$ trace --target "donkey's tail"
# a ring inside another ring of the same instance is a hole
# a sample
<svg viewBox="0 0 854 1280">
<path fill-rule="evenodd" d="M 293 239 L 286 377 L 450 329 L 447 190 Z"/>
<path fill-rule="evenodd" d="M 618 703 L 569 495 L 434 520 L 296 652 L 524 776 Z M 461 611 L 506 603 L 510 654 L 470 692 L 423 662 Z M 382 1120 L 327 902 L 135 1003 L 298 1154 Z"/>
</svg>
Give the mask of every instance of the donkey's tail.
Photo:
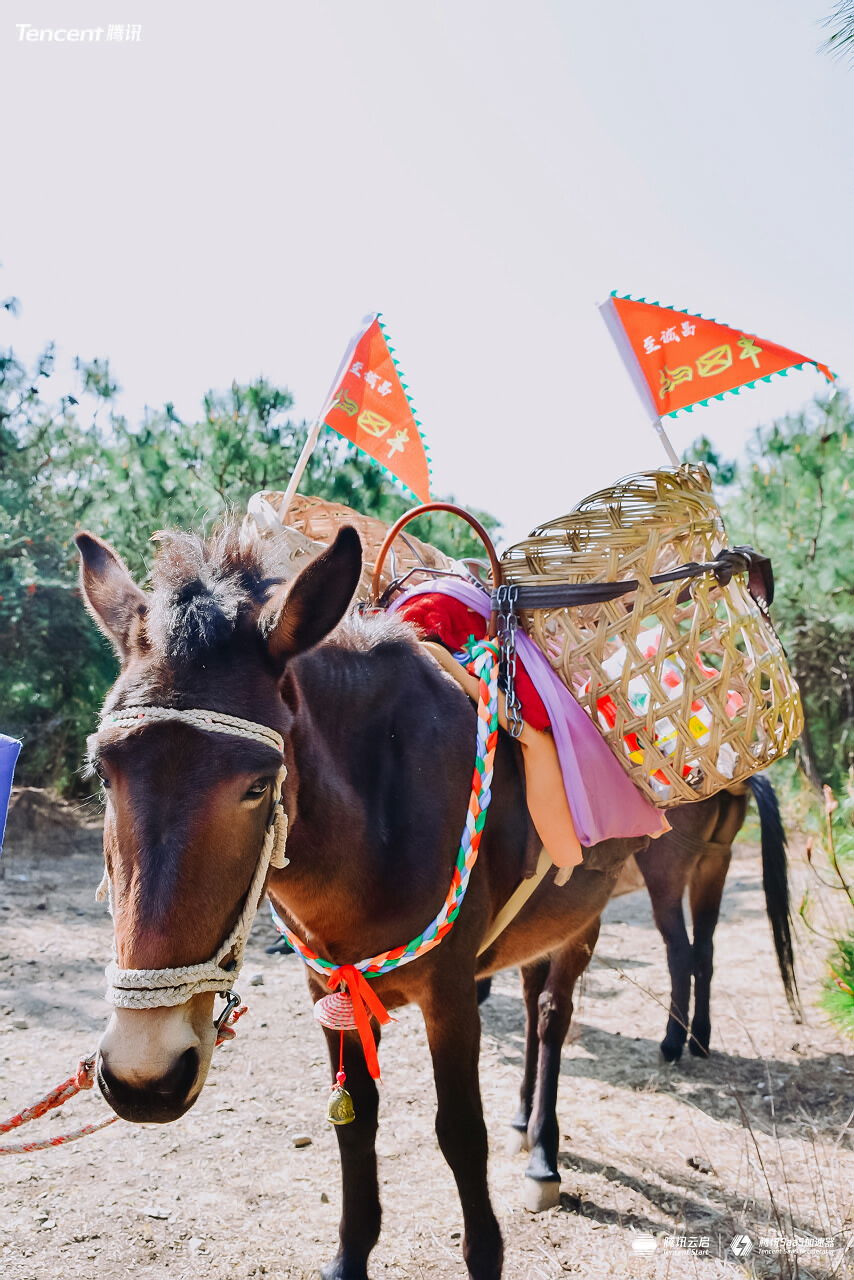
<svg viewBox="0 0 854 1280">
<path fill-rule="evenodd" d="M 781 976 L 787 1000 L 796 1022 L 802 1021 L 802 1008 L 795 975 L 791 926 L 791 916 L 787 870 L 786 838 L 776 794 L 769 780 L 762 773 L 750 776 L 749 783 L 757 805 L 760 820 L 763 879 L 767 914 L 770 922 Z"/>
</svg>

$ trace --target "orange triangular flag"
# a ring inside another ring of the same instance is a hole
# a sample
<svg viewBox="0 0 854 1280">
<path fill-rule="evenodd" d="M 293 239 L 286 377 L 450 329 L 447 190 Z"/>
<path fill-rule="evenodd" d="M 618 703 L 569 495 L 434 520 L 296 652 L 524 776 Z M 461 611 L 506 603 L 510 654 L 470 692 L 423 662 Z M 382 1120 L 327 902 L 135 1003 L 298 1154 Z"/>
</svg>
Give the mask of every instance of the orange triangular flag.
<svg viewBox="0 0 854 1280">
<path fill-rule="evenodd" d="M 352 341 L 320 416 L 322 422 L 352 442 L 403 484 L 422 502 L 430 501 L 430 463 L 420 428 L 378 314 L 366 318 Z"/>
<path fill-rule="evenodd" d="M 811 363 L 832 383 L 834 375 L 827 366 L 797 352 L 772 343 L 748 333 L 684 311 L 613 294 L 600 309 L 637 388 L 655 418 L 672 415 L 762 380 L 769 381 L 772 375 Z"/>
</svg>

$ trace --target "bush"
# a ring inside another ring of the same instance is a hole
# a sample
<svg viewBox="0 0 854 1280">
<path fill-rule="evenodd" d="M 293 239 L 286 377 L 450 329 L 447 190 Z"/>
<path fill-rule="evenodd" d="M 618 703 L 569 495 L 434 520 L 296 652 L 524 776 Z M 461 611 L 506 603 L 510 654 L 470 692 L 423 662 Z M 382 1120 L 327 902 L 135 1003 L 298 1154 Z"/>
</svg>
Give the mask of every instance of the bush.
<svg viewBox="0 0 854 1280">
<path fill-rule="evenodd" d="M 806 725 L 798 750 L 805 771 L 816 788 L 828 782 L 836 791 L 843 787 L 854 758 L 854 542 L 850 533 L 854 525 L 854 410 L 847 395 L 839 393 L 831 399 L 818 398 L 805 412 L 757 429 L 749 444 L 747 462 L 723 463 L 707 439 L 696 442 L 690 456 L 709 465 L 718 490 L 731 542 L 752 544 L 772 559 L 776 583 L 775 601 L 771 612 L 803 696 Z"/>
<path fill-rule="evenodd" d="M 52 404 L 44 391 L 54 369 L 51 349 L 28 371 L 10 351 L 0 355 L 0 626 L 2 731 L 25 740 L 16 775 L 21 785 L 54 785 L 67 794 L 80 789 L 85 740 L 117 670 L 112 651 L 86 614 L 79 595 L 74 534 L 81 526 L 107 537 L 141 580 L 148 574 L 151 533 L 166 526 L 205 528 L 260 490 L 282 486 L 292 470 L 307 435 L 307 426 L 290 420 L 291 394 L 263 380 L 204 396 L 202 415 L 194 422 L 182 422 L 170 403 L 134 428 L 111 408 L 118 389 L 106 362 L 78 363 L 82 397 L 91 407 L 87 426 L 81 425 L 82 403 L 69 395 Z M 302 480 L 301 491 L 338 501 L 391 522 L 411 506 L 376 467 L 342 439 L 325 431 Z M 478 555 L 480 546 L 467 524 L 440 513 L 418 521 L 418 534 L 454 556 Z M 489 529 L 497 523 L 485 513 L 477 513 Z"/>
</svg>

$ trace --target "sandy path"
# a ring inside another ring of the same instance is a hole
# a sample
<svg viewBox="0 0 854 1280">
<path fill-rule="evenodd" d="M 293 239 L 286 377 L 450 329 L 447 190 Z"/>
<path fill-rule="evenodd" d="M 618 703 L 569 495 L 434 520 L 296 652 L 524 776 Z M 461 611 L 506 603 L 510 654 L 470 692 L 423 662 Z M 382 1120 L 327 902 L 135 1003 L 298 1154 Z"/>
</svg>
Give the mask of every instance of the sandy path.
<svg viewBox="0 0 854 1280">
<path fill-rule="evenodd" d="M 808 1026 L 795 1027 L 782 994 L 764 914 L 757 848 L 745 843 L 737 850 L 718 931 L 711 1060 L 664 1069 L 658 1055 L 667 985 L 664 955 L 644 893 L 612 902 L 580 1002 L 575 1037 L 564 1053 L 560 1104 L 563 1193 L 560 1207 L 535 1218 L 522 1208 L 523 1156 L 506 1156 L 507 1123 L 515 1107 L 523 1043 L 523 1013 L 517 974 L 501 974 L 483 1011 L 482 1086 L 490 1138 L 492 1195 L 505 1237 L 508 1280 L 553 1280 L 567 1272 L 590 1277 L 699 1277 L 781 1274 L 779 1256 L 761 1257 L 758 1237 L 774 1228 L 769 1192 L 752 1138 L 741 1124 L 740 1105 L 750 1120 L 785 1230 L 824 1236 L 854 1230 L 854 1153 L 848 1120 L 854 1104 L 854 1064 L 849 1049 L 812 1009 Z M 324 1118 L 329 1074 L 320 1030 L 313 1021 L 299 961 L 264 955 L 272 928 L 258 919 L 240 988 L 251 1004 L 235 1042 L 218 1050 L 209 1083 L 196 1107 L 174 1126 L 135 1127 L 121 1123 L 75 1144 L 2 1161 L 0 1272 L 5 1280 L 204 1278 L 302 1280 L 335 1251 L 340 1200 L 336 1137 Z M 110 920 L 92 898 L 101 870 L 90 843 L 71 853 L 47 834 L 28 849 L 6 848 L 0 889 L 0 1117 L 8 1116 L 72 1072 L 78 1056 L 94 1046 L 105 1019 L 102 970 L 110 945 Z M 384 1080 L 379 1149 L 385 1217 L 372 1268 L 375 1280 L 443 1280 L 466 1275 L 460 1256 L 461 1217 L 453 1183 L 433 1138 L 434 1093 L 420 1014 L 406 1009 L 384 1036 L 381 1054 Z M 101 1098 L 89 1093 L 21 1134 L 54 1134 L 108 1113 Z M 849 1275 L 854 1253 L 802 1251 L 799 1276 Z M 802 950 L 802 985 L 809 1003 L 821 971 L 821 955 L 808 937 Z M 709 1237 L 706 1252 L 666 1246 L 665 1236 Z M 631 1248 L 639 1232 L 658 1233 L 656 1252 L 646 1257 Z M 750 1234 L 753 1248 L 739 1261 L 728 1249 L 737 1231 Z"/>
</svg>

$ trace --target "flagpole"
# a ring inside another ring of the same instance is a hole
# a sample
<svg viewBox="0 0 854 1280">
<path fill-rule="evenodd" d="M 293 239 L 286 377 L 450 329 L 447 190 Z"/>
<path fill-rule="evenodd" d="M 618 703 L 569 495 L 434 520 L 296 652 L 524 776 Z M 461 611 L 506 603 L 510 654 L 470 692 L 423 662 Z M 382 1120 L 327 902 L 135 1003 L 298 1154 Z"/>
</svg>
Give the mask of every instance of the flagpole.
<svg viewBox="0 0 854 1280">
<path fill-rule="evenodd" d="M 322 418 L 318 417 L 313 423 L 289 481 L 279 508 L 283 522 L 290 505 L 296 495 L 298 486 L 311 456 L 316 446 L 323 425 Z"/>
<path fill-rule="evenodd" d="M 616 312 L 612 295 L 598 308 L 621 357 L 634 387 L 650 415 L 651 424 L 656 432 L 670 462 L 678 469 L 682 464 L 663 426 L 657 405 L 630 342 Z"/>
<path fill-rule="evenodd" d="M 652 425 L 659 437 L 661 443 L 669 459 L 674 466 L 679 468 L 682 464 L 664 428 L 660 417 L 655 419 Z"/>
<path fill-rule="evenodd" d="M 363 317 L 360 327 L 352 336 L 340 364 L 329 392 L 317 417 L 313 422 L 284 494 L 279 510 L 283 519 L 296 494 L 299 483 L 317 443 L 321 429 L 324 425 L 323 420 L 349 366 L 357 345 L 379 313 L 373 312 Z"/>
</svg>

